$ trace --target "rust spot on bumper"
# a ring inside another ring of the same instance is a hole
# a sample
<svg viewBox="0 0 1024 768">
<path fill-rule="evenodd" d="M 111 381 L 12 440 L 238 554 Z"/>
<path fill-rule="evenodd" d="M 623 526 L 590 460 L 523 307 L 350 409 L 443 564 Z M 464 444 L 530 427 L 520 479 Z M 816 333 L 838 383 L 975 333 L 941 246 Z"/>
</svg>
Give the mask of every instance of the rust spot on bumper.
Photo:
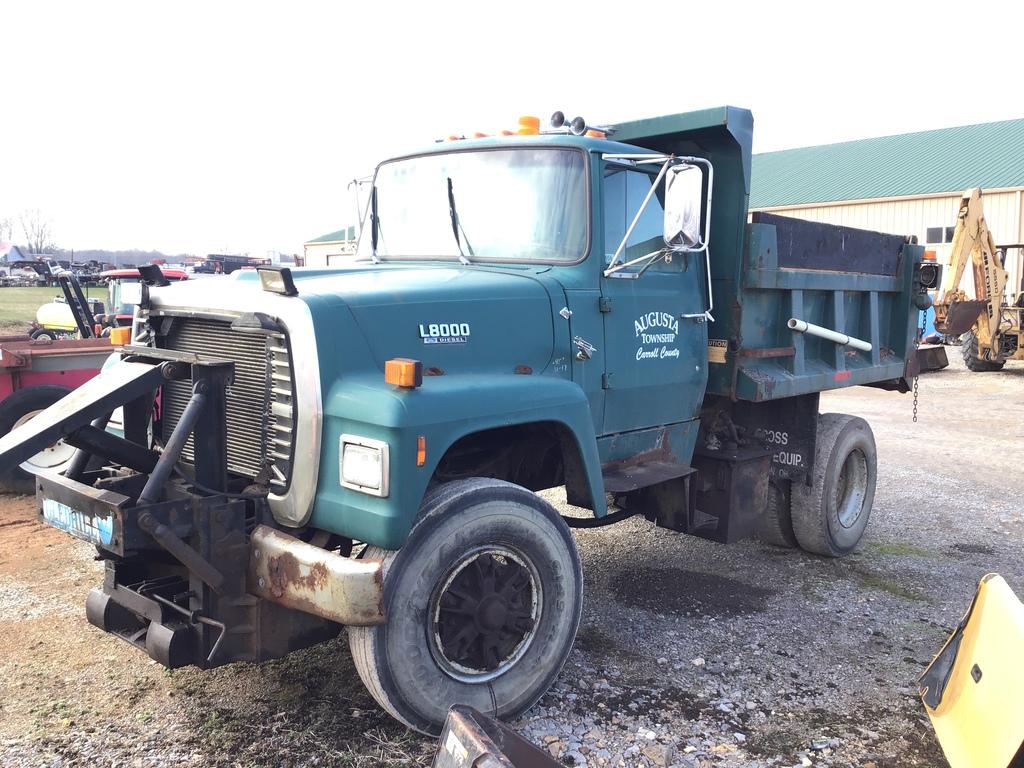
<svg viewBox="0 0 1024 768">
<path fill-rule="evenodd" d="M 324 550 L 266 526 L 259 526 L 252 534 L 250 560 L 250 591 L 264 599 L 348 625 L 357 626 L 379 624 L 384 622 L 382 563 L 378 560 L 355 560 Z"/>
</svg>

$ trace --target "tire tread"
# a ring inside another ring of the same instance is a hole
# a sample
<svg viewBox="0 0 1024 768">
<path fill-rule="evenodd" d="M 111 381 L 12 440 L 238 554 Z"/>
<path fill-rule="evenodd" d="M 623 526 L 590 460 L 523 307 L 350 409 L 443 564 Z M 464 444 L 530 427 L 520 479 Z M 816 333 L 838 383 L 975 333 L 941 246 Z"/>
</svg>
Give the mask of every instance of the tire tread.
<svg viewBox="0 0 1024 768">
<path fill-rule="evenodd" d="M 770 481 L 767 507 L 758 526 L 757 536 L 762 542 L 781 548 L 796 548 L 798 544 L 793 528 L 791 504 L 791 492 L 788 481 L 783 481 L 785 487 Z"/>
<path fill-rule="evenodd" d="M 981 359 L 979 355 L 978 344 L 977 338 L 973 331 L 968 331 L 965 335 L 961 347 L 961 354 L 964 362 L 967 369 L 973 372 L 994 372 L 1002 370 L 1004 366 L 1003 362 L 994 362 Z"/>
<path fill-rule="evenodd" d="M 849 553 L 836 547 L 828 528 L 828 518 L 822 513 L 826 489 L 825 474 L 835 446 L 844 430 L 852 423 L 862 422 L 870 435 L 870 427 L 858 417 L 839 413 L 819 414 L 814 463 L 811 486 L 807 486 L 804 482 L 794 482 L 791 493 L 791 512 L 794 535 L 799 546 L 806 551 L 828 557 L 838 557 Z M 870 508 L 865 513 L 870 514 Z"/>
</svg>

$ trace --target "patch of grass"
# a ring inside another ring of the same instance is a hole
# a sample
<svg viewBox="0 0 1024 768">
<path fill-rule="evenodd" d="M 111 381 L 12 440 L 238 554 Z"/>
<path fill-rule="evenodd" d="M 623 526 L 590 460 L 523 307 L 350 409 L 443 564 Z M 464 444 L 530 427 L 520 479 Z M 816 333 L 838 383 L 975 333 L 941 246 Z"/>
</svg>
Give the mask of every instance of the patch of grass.
<svg viewBox="0 0 1024 768">
<path fill-rule="evenodd" d="M 901 598 L 918 602 L 927 602 L 926 598 L 917 592 L 904 587 L 892 579 L 880 573 L 854 568 L 853 572 L 863 586 L 885 592 Z"/>
<path fill-rule="evenodd" d="M 868 542 L 867 549 L 878 554 L 896 556 L 907 556 L 930 557 L 934 555 L 924 548 L 911 544 L 903 542 Z"/>
<path fill-rule="evenodd" d="M 56 296 L 62 296 L 60 287 L 0 287 L 0 331 L 7 333 L 14 333 L 28 330 L 40 305 L 51 301 Z M 105 302 L 107 293 L 106 287 L 91 286 L 83 289 L 89 298 L 99 298 Z"/>
</svg>

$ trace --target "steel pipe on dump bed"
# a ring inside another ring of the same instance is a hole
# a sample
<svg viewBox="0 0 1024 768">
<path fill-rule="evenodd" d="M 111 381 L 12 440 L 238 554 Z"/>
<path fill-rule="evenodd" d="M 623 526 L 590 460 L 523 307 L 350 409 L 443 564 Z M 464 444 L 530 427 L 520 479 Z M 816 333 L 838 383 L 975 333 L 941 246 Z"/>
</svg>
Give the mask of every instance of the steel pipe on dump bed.
<svg viewBox="0 0 1024 768">
<path fill-rule="evenodd" d="M 869 353 L 872 349 L 872 344 L 866 341 L 794 318 L 790 318 L 787 325 L 789 329 L 828 340 L 838 344 L 845 345 Z"/>
</svg>

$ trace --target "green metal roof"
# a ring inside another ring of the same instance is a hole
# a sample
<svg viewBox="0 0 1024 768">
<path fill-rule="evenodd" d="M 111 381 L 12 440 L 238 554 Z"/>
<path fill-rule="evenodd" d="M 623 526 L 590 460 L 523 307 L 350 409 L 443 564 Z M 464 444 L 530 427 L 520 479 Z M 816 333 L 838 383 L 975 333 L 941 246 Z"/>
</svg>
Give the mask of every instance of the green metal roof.
<svg viewBox="0 0 1024 768">
<path fill-rule="evenodd" d="M 1024 187 L 1024 118 L 758 154 L 753 157 L 750 208 L 907 196 L 946 192 L 959 192 L 972 186 L 986 189 Z"/>
<path fill-rule="evenodd" d="M 355 233 L 355 227 L 354 225 L 347 228 L 337 231 L 325 234 L 311 240 L 307 241 L 307 244 L 311 243 L 334 242 L 350 240 L 354 240 L 356 236 Z"/>
</svg>

